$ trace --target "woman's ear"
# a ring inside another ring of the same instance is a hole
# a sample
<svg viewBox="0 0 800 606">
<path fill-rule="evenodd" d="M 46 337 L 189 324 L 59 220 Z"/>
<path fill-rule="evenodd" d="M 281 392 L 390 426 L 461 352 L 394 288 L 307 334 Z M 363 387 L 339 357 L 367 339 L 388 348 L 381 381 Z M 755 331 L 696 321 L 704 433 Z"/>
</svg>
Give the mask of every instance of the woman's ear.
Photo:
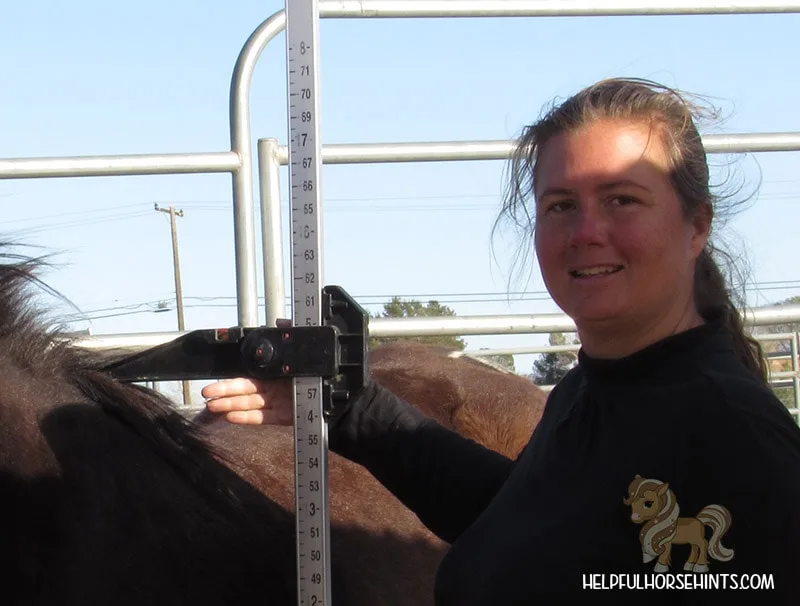
<svg viewBox="0 0 800 606">
<path fill-rule="evenodd" d="M 711 203 L 707 202 L 699 206 L 695 212 L 691 220 L 692 230 L 692 248 L 695 258 L 699 256 L 706 246 L 710 236 L 713 214 Z"/>
</svg>

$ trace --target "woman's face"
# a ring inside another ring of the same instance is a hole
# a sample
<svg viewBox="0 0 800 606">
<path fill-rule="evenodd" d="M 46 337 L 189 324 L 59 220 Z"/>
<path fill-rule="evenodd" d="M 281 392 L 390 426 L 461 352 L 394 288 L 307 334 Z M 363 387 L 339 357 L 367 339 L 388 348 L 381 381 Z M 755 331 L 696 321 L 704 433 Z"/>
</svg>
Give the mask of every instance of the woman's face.
<svg viewBox="0 0 800 606">
<path fill-rule="evenodd" d="M 599 120 L 574 132 L 561 134 L 549 140 L 539 154 L 536 179 L 536 216 L 535 247 L 546 286 L 557 304 L 574 320 L 580 331 L 593 329 L 648 330 L 655 323 L 679 320 L 689 305 L 696 315 L 693 299 L 694 262 L 707 242 L 710 216 L 701 212 L 693 221 L 684 217 L 681 201 L 670 180 L 670 165 L 658 131 L 645 124 Z"/>
</svg>

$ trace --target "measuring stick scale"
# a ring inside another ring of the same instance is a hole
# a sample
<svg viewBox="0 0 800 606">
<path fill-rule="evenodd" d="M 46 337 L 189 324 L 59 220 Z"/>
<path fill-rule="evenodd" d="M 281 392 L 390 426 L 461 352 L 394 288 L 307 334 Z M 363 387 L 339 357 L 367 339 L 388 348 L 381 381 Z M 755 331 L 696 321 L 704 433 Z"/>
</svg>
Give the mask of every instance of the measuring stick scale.
<svg viewBox="0 0 800 606">
<path fill-rule="evenodd" d="M 289 133 L 289 175 L 291 210 L 292 286 L 292 312 L 294 326 L 322 326 L 321 205 L 321 148 L 318 92 L 319 38 L 318 0 L 286 0 L 286 19 Z M 321 377 L 295 377 L 294 382 L 296 523 L 297 550 L 298 602 L 301 606 L 331 606 L 327 437 L 327 427 L 323 413 L 323 385 Z"/>
</svg>

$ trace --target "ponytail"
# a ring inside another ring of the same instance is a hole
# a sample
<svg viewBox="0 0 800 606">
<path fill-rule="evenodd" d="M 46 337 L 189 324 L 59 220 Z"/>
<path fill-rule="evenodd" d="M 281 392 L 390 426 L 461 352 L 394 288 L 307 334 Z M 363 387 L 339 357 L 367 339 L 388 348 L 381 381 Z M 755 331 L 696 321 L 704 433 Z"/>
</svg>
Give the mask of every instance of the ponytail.
<svg viewBox="0 0 800 606">
<path fill-rule="evenodd" d="M 722 272 L 709 251 L 705 248 L 696 262 L 694 286 L 695 302 L 701 316 L 708 321 L 721 321 L 733 337 L 735 353 L 751 372 L 766 383 L 768 379 L 768 370 L 760 343 L 746 332 L 741 316 L 732 299 Z"/>
</svg>

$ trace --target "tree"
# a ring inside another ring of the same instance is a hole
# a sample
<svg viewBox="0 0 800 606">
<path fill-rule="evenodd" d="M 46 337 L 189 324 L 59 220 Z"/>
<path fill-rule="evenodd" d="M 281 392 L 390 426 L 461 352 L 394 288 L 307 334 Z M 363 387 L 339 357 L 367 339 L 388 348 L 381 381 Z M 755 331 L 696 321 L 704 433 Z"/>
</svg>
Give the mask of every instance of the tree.
<svg viewBox="0 0 800 606">
<path fill-rule="evenodd" d="M 403 300 L 398 297 L 393 297 L 391 301 L 385 304 L 382 312 L 370 317 L 377 318 L 443 317 L 456 315 L 452 309 L 434 300 L 428 301 L 427 305 L 423 305 L 420 301 L 412 300 Z M 460 337 L 443 335 L 441 336 L 391 337 L 370 338 L 369 347 L 376 347 L 381 344 L 402 340 L 419 342 L 448 347 L 460 351 L 465 348 L 465 343 Z"/>
<path fill-rule="evenodd" d="M 496 355 L 480 355 L 480 358 L 487 361 L 502 367 L 511 372 L 516 372 L 514 359 L 513 355 L 507 354 L 500 354 Z"/>
<path fill-rule="evenodd" d="M 533 382 L 539 385 L 554 385 L 560 381 L 574 365 L 577 361 L 577 356 L 575 352 L 566 351 L 568 352 L 547 352 L 540 355 L 533 365 L 530 377 Z M 562 346 L 568 344 L 567 337 L 562 333 L 556 332 L 549 335 L 549 344 L 552 346 Z M 569 344 L 578 344 L 579 342 L 577 338 L 573 338 Z"/>
<path fill-rule="evenodd" d="M 438 317 L 456 316 L 455 311 L 435 300 L 428 301 L 426 305 L 419 301 L 413 300 L 403 300 L 398 297 L 393 297 L 391 301 L 384 305 L 383 312 L 369 317 L 380 318 Z M 461 337 L 443 335 L 441 336 L 397 337 L 372 337 L 369 341 L 369 347 L 373 348 L 385 343 L 403 340 L 425 343 L 452 348 L 459 351 L 464 351 L 466 344 Z M 480 357 L 513 371 L 515 371 L 513 355 L 493 355 Z"/>
</svg>

